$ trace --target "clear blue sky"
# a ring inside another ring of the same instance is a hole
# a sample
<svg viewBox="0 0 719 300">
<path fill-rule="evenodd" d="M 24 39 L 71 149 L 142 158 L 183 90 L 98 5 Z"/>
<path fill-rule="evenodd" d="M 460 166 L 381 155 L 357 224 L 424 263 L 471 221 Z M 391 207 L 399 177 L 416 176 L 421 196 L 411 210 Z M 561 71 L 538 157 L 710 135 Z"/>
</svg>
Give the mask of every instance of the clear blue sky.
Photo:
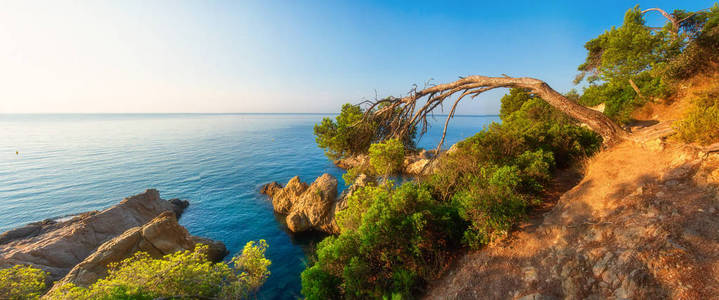
<svg viewBox="0 0 719 300">
<path fill-rule="evenodd" d="M 29 112 L 336 112 L 342 103 L 388 95 L 401 96 L 415 83 L 421 85 L 431 78 L 436 83 L 451 81 L 464 74 L 530 76 L 542 79 L 562 92 L 573 88 L 571 82 L 585 56 L 584 43 L 614 25 L 620 25 L 626 10 L 638 3 L 644 8 L 659 7 L 669 11 L 678 8 L 694 10 L 712 6 L 712 1 L 344 1 L 0 1 L 0 95 L 0 113 Z M 471 114 L 492 114 L 498 112 L 500 92 L 465 102 L 458 113 Z M 663 21 L 653 13 L 648 19 L 655 24 Z"/>
</svg>

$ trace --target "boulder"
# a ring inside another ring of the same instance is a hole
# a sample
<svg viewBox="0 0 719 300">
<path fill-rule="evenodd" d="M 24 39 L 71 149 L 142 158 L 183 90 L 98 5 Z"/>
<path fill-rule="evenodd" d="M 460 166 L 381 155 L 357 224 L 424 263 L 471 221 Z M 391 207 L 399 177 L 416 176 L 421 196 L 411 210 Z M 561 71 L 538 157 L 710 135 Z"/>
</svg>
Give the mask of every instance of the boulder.
<svg viewBox="0 0 719 300">
<path fill-rule="evenodd" d="M 175 214 L 176 218 L 180 218 L 185 209 L 189 206 L 189 201 L 176 198 L 168 200 L 173 206 L 173 211 Z"/>
<path fill-rule="evenodd" d="M 428 174 L 430 168 L 427 166 L 432 162 L 428 159 L 423 158 L 418 160 L 407 165 L 406 166 L 404 172 L 407 174 L 413 175 L 417 175 Z"/>
<path fill-rule="evenodd" d="M 207 252 L 207 256 L 208 260 L 215 262 L 221 261 L 230 253 L 223 242 L 214 240 L 207 238 L 196 236 L 190 236 L 191 241 L 195 244 L 203 244 L 208 246 Z"/>
<path fill-rule="evenodd" d="M 293 232 L 301 232 L 311 230 L 317 230 L 329 232 L 336 232 L 336 226 L 333 219 L 335 207 L 337 203 L 337 179 L 329 174 L 323 174 L 314 181 L 310 186 L 300 181 L 299 177 L 293 177 L 284 188 L 270 187 L 271 184 L 261 190 L 266 192 L 272 199 L 274 211 L 277 213 L 286 215 L 285 219 L 289 230 Z"/>
<path fill-rule="evenodd" d="M 145 225 L 131 228 L 120 235 L 102 244 L 93 253 L 71 269 L 61 282 L 66 283 L 72 283 L 79 286 L 88 286 L 107 275 L 107 266 L 112 263 L 119 262 L 130 257 L 138 251 L 147 252 L 151 257 L 158 258 L 182 250 L 192 250 L 198 242 L 209 245 L 208 257 L 215 261 L 220 261 L 228 253 L 223 243 L 191 236 L 183 226 L 179 225 L 173 212 L 166 211 L 153 219 Z"/>
<path fill-rule="evenodd" d="M 312 227 L 306 215 L 301 211 L 292 211 L 286 218 L 286 223 L 289 230 L 293 232 L 301 232 L 308 231 Z"/>
<path fill-rule="evenodd" d="M 331 208 L 335 203 L 337 199 L 337 188 L 338 180 L 331 175 L 326 173 L 316 179 L 312 184 L 301 196 L 292 209 L 294 211 L 303 211 L 312 226 L 317 226 L 328 221 L 326 218 Z"/>
<path fill-rule="evenodd" d="M 150 189 L 143 193 L 126 198 L 117 205 L 101 211 L 94 211 L 81 214 L 64 221 L 58 221 L 47 220 L 6 232 L 0 236 L 0 267 L 7 267 L 18 264 L 31 265 L 42 269 L 48 272 L 50 280 L 59 280 L 74 267 L 94 252 L 102 244 L 122 234 L 132 228 L 141 226 L 165 212 L 180 214 L 186 205 L 181 201 L 172 202 L 161 199 L 158 190 Z"/>
<path fill-rule="evenodd" d="M 354 167 L 367 166 L 369 165 L 369 156 L 365 154 L 361 154 L 350 157 L 339 159 L 334 161 L 334 164 L 338 167 L 346 170 L 350 169 Z"/>
<path fill-rule="evenodd" d="M 296 177 L 291 178 L 285 187 L 281 189 L 276 191 L 272 197 L 272 201 L 275 212 L 282 214 L 289 214 L 293 206 L 295 201 L 308 189 L 308 185 L 305 183 L 300 181 L 299 176 L 294 176 Z"/>
<path fill-rule="evenodd" d="M 282 189 L 282 186 L 277 182 L 272 182 L 261 186 L 260 191 L 261 194 L 264 194 L 270 197 L 273 197 L 275 193 Z"/>
</svg>

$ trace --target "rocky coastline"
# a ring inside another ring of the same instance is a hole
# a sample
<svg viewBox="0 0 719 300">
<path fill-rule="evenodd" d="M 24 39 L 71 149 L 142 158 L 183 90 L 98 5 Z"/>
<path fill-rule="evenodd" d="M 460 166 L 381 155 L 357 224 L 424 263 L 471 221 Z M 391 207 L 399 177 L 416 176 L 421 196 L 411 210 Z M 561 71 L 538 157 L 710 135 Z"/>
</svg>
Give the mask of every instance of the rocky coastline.
<svg viewBox="0 0 719 300">
<path fill-rule="evenodd" d="M 156 189 L 149 189 L 143 193 L 126 198 L 118 204 L 104 210 L 86 212 L 72 217 L 36 222 L 0 234 L 0 268 L 10 267 L 14 265 L 29 265 L 46 271 L 49 275 L 47 279 L 48 283 L 58 281 L 74 283 L 81 286 L 86 286 L 107 275 L 107 264 L 120 261 L 131 256 L 136 252 L 143 251 L 156 258 L 181 250 L 192 250 L 198 242 L 209 246 L 208 257 L 214 261 L 221 261 L 228 253 L 224 243 L 190 235 L 188 231 L 176 221 L 188 205 L 189 201 L 177 199 L 163 200 Z"/>
</svg>

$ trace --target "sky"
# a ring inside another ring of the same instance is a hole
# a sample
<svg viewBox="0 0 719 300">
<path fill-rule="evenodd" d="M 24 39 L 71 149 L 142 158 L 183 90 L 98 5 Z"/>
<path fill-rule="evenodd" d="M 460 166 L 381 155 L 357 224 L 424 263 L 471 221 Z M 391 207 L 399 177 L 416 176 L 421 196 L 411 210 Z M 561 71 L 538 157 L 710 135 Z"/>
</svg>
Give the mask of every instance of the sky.
<svg viewBox="0 0 719 300">
<path fill-rule="evenodd" d="M 569 91 L 578 66 L 587 56 L 583 44 L 615 25 L 620 25 L 625 11 L 639 3 L 642 8 L 659 7 L 669 11 L 677 8 L 695 10 L 710 7 L 714 1 L 344 1 L 273 1 L 142 1 L 128 0 L 106 1 L 66 1 L 0 0 L 0 113 L 251 113 L 274 112 L 297 113 L 336 113 L 342 104 L 388 96 L 403 96 L 415 85 L 450 82 L 467 75 L 534 77 L 544 80 L 561 93 Z M 461 103 L 458 114 L 497 114 L 502 90 Z M 647 16 L 650 25 L 663 22 L 657 13 Z"/>
</svg>

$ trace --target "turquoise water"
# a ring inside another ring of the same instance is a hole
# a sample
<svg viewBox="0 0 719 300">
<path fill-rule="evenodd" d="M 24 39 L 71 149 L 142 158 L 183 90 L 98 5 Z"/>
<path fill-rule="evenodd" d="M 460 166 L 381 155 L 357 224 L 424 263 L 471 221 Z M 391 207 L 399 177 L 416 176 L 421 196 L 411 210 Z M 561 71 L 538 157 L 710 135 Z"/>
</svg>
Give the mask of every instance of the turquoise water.
<svg viewBox="0 0 719 300">
<path fill-rule="evenodd" d="M 300 296 L 300 275 L 305 263 L 305 250 L 318 239 L 313 235 L 291 236 L 273 213 L 270 202 L 257 192 L 260 185 L 272 181 L 284 183 L 296 174 L 309 183 L 325 172 L 338 177 L 342 190 L 341 170 L 335 167 L 315 144 L 312 128 L 325 114 L 104 114 L 99 115 L 0 115 L 0 232 L 34 221 L 92 210 L 102 209 L 118 203 L 122 198 L 142 192 L 148 188 L 157 188 L 164 199 L 177 198 L 188 199 L 191 204 L 179 221 L 193 234 L 223 241 L 234 255 L 249 240 L 266 239 L 269 245 L 268 256 L 272 262 L 270 278 L 259 293 L 260 299 L 293 299 Z M 453 121 L 447 137 L 447 145 L 472 135 L 492 121 L 499 121 L 497 116 L 458 116 Z M 433 148 L 441 135 L 441 126 L 436 126 L 418 142 L 419 146 Z M 435 122 L 443 125 L 444 119 L 439 117 Z"/>
</svg>

